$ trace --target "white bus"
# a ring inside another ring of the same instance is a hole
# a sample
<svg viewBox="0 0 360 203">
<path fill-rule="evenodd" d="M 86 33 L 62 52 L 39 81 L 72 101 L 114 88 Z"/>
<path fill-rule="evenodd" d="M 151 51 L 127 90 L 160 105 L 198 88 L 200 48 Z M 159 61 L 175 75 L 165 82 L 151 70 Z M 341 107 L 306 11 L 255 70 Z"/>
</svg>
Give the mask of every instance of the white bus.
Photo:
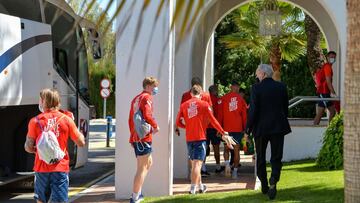
<svg viewBox="0 0 360 203">
<path fill-rule="evenodd" d="M 89 22 L 77 16 L 64 0 L 0 0 L 0 185 L 5 184 L 23 178 L 23 174 L 32 171 L 34 155 L 26 153 L 23 146 L 25 141 L 28 123 L 31 118 L 39 113 L 38 104 L 40 90 L 44 88 L 55 88 L 60 92 L 62 104 L 61 108 L 71 111 L 79 128 L 84 134 L 88 143 L 89 104 L 88 63 L 82 28 L 91 29 L 94 37 L 94 26 Z M 77 148 L 73 142 L 69 142 L 70 165 L 75 169 L 86 164 L 88 153 L 88 145 L 83 148 Z M 98 43 L 94 43 L 94 58 L 102 57 Z M 96 38 L 91 38 L 96 42 Z"/>
</svg>

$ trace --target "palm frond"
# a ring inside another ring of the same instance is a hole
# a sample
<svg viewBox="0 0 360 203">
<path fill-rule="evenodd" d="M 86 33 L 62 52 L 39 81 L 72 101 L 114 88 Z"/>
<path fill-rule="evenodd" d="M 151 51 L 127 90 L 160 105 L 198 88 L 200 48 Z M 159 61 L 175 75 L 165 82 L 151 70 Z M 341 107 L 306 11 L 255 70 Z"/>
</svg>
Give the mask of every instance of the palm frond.
<svg viewBox="0 0 360 203">
<path fill-rule="evenodd" d="M 180 16 L 185 6 L 185 0 L 179 0 L 181 1 L 176 1 L 176 6 L 173 17 L 172 18 L 171 23 L 170 30 L 173 30 L 175 23 L 176 21 L 177 23 L 178 19 Z"/>
<path fill-rule="evenodd" d="M 195 10 L 194 14 L 193 14 L 190 22 L 187 28 L 187 32 L 189 32 L 192 28 L 194 25 L 195 21 L 200 14 L 200 12 L 202 8 L 204 5 L 204 0 L 198 0 L 198 3 Z"/>
<path fill-rule="evenodd" d="M 281 53 L 281 58 L 290 62 L 294 61 L 296 59 L 300 56 L 302 56 L 306 54 L 306 51 L 305 42 L 301 41 L 302 40 L 297 39 L 291 35 L 287 37 L 285 37 L 280 39 L 279 44 L 280 49 Z"/>
<path fill-rule="evenodd" d="M 166 0 L 161 0 L 159 4 L 156 12 L 155 23 L 155 25 L 160 15 L 164 5 L 165 1 Z"/>
<path fill-rule="evenodd" d="M 187 6 L 184 14 L 184 18 L 182 23 L 180 32 L 179 37 L 180 42 L 183 38 L 184 37 L 187 25 L 188 22 L 190 18 L 191 12 L 193 8 L 194 1 L 189 1 L 188 5 Z"/>
<path fill-rule="evenodd" d="M 109 22 L 106 26 L 103 32 L 106 33 L 109 29 L 109 28 L 112 24 L 116 17 L 117 16 L 119 15 L 123 8 L 126 2 L 126 0 L 122 0 L 118 6 L 114 14 L 111 18 Z"/>
<path fill-rule="evenodd" d="M 100 25 L 104 20 L 107 14 L 107 13 L 114 1 L 115 0 L 109 0 L 109 2 L 106 7 L 104 11 L 102 13 L 99 19 L 96 23 L 96 29 L 98 29 Z"/>
<path fill-rule="evenodd" d="M 142 8 L 140 13 L 139 16 L 137 23 L 135 34 L 134 40 L 133 43 L 133 48 L 136 45 L 141 29 L 143 23 L 143 19 L 144 17 L 145 11 L 148 7 L 150 2 L 150 0 L 144 0 Z"/>
</svg>

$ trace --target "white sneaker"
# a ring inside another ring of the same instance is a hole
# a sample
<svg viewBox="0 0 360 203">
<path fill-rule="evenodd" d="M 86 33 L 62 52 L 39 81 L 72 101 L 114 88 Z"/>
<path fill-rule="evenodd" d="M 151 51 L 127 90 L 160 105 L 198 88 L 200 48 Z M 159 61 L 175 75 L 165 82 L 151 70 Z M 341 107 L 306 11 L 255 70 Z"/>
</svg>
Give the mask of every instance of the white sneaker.
<svg viewBox="0 0 360 203">
<path fill-rule="evenodd" d="M 144 199 L 144 197 L 141 193 L 139 197 L 137 198 L 139 199 L 134 199 L 132 196 L 130 199 L 130 203 L 139 203 L 143 201 Z"/>
<path fill-rule="evenodd" d="M 204 183 L 203 185 L 203 189 L 199 189 L 199 193 L 206 193 L 207 189 L 207 187 Z"/>
<path fill-rule="evenodd" d="M 226 177 L 230 177 L 231 175 L 231 169 L 229 165 L 226 165 L 225 168 L 225 175 Z"/>
<path fill-rule="evenodd" d="M 237 171 L 233 170 L 232 173 L 231 177 L 232 175 L 232 179 L 238 179 L 238 176 Z"/>
</svg>

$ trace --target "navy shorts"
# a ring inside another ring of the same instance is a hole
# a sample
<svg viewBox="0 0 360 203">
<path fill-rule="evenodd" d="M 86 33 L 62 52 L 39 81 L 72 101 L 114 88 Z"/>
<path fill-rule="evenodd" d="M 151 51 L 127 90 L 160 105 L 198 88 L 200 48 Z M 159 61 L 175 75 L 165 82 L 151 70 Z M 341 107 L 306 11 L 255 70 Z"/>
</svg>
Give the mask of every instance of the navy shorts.
<svg viewBox="0 0 360 203">
<path fill-rule="evenodd" d="M 34 199 L 44 202 L 68 202 L 68 190 L 69 182 L 68 173 L 64 172 L 35 172 L 34 187 Z"/>
<path fill-rule="evenodd" d="M 241 144 L 241 141 L 244 135 L 244 133 L 242 132 L 229 132 L 229 135 L 234 138 L 237 143 L 237 144 Z"/>
<path fill-rule="evenodd" d="M 212 128 L 208 128 L 206 131 L 207 139 L 207 145 L 210 145 L 210 143 L 213 145 L 218 145 L 220 144 L 222 140 L 221 137 L 217 136 L 217 130 Z"/>
<path fill-rule="evenodd" d="M 203 161 L 205 159 L 206 155 L 206 142 L 204 139 L 203 141 L 199 141 L 187 142 L 188 154 L 190 160 L 199 160 Z"/>
<path fill-rule="evenodd" d="M 136 142 L 132 143 L 133 145 L 136 157 L 139 156 L 141 156 L 149 154 L 152 152 L 152 143 L 150 142 Z"/>
<path fill-rule="evenodd" d="M 331 101 L 318 101 L 318 103 L 317 103 L 319 107 L 321 107 L 325 108 L 329 107 L 333 105 L 333 102 Z M 321 98 L 331 98 L 330 94 L 318 94 L 318 97 Z"/>
</svg>

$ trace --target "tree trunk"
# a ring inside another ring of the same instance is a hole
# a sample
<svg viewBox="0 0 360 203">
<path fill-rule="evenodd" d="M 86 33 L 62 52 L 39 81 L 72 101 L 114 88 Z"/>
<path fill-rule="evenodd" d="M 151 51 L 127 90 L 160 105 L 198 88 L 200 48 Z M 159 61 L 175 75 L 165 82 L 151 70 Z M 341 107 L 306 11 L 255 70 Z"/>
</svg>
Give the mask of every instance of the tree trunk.
<svg viewBox="0 0 360 203">
<path fill-rule="evenodd" d="M 345 202 L 351 203 L 359 202 L 360 198 L 360 174 L 359 176 L 360 168 L 360 107 L 359 109 L 360 101 L 360 48 L 360 22 L 359 18 L 360 12 L 360 3 L 356 0 L 347 0 L 347 21 L 348 25 L 347 34 L 347 62 L 345 72 L 345 100 L 344 123 L 344 162 L 345 184 Z"/>
<path fill-rule="evenodd" d="M 307 37 L 307 57 L 308 65 L 310 69 L 311 73 L 312 73 L 318 68 L 322 66 L 323 61 L 325 61 L 325 57 L 322 51 L 320 44 L 321 44 L 321 40 L 322 34 L 319 28 L 315 22 L 316 21 L 313 21 L 311 17 L 306 14 L 304 22 L 305 26 L 305 30 Z"/>
<path fill-rule="evenodd" d="M 281 52 L 278 40 L 274 40 L 272 43 L 272 46 L 270 52 L 270 62 L 274 71 L 273 78 L 274 80 L 279 81 L 281 80 L 281 71 L 280 73 L 281 65 Z"/>
</svg>

